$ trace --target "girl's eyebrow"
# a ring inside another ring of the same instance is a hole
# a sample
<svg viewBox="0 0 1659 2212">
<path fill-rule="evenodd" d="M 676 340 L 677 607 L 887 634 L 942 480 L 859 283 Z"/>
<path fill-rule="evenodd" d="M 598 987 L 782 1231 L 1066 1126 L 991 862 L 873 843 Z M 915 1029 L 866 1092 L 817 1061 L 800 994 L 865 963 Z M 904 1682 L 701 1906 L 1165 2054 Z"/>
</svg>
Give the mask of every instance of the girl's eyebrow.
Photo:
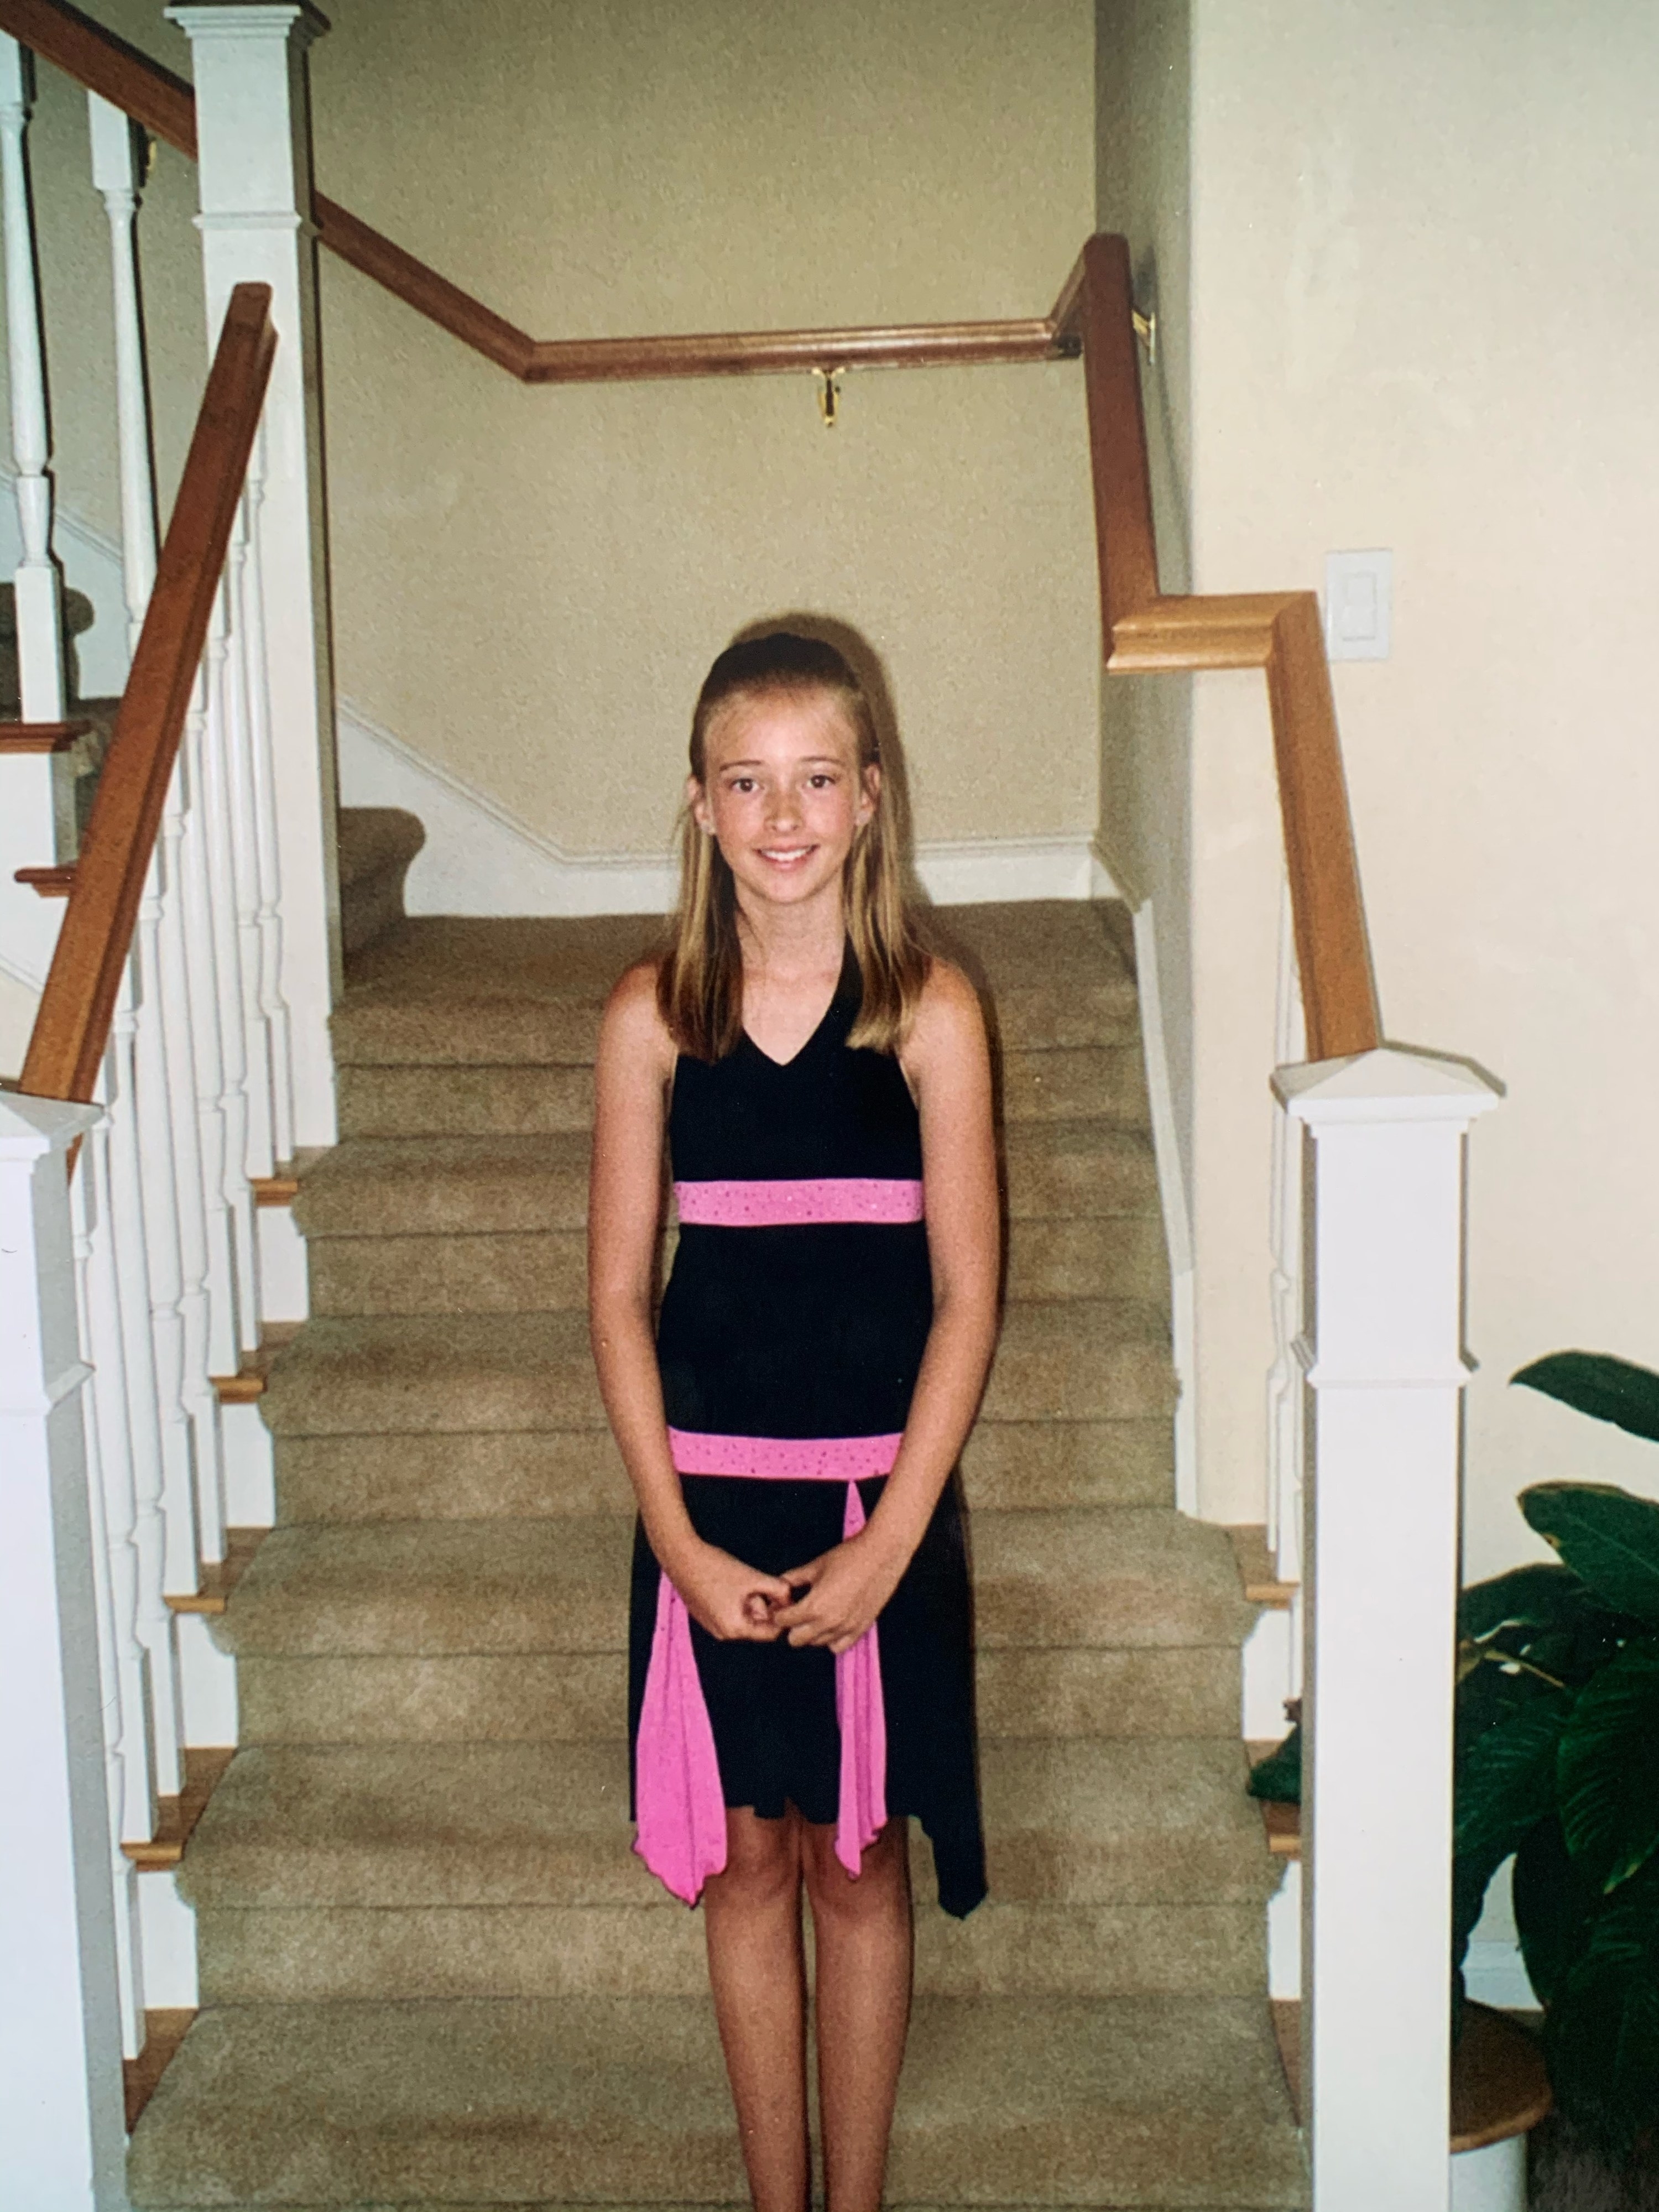
<svg viewBox="0 0 1659 2212">
<path fill-rule="evenodd" d="M 746 771 L 765 767 L 769 763 L 760 760 L 739 760 L 721 763 L 716 773 L 724 774 L 740 770 Z M 830 766 L 839 768 L 844 765 L 843 762 L 836 756 L 813 756 L 805 757 L 795 765 L 811 768 Z"/>
</svg>

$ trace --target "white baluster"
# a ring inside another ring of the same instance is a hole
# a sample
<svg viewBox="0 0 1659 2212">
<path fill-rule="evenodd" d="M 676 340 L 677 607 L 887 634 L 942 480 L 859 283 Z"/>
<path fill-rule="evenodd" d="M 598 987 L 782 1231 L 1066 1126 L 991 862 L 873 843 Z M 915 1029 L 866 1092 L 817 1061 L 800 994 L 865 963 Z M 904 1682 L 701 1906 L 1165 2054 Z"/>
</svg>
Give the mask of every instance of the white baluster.
<svg viewBox="0 0 1659 2212">
<path fill-rule="evenodd" d="M 1270 1288 L 1275 1352 L 1268 1384 L 1267 1540 L 1280 1580 L 1297 1584 L 1301 1579 L 1304 1365 L 1297 1346 L 1302 1330 L 1303 1137 L 1301 1125 L 1281 1112 L 1274 1116 L 1272 1160 L 1271 1236 L 1273 1259 Z M 1305 1056 L 1305 1024 L 1287 882 L 1283 887 L 1278 967 L 1274 1065 L 1280 1067 L 1301 1064 Z"/>
<path fill-rule="evenodd" d="M 10 36 L 0 34 L 0 191 L 3 194 L 10 416 L 21 562 L 14 574 L 15 610 L 23 717 L 33 720 L 59 721 L 64 711 L 60 581 L 51 549 L 52 523 L 49 426 L 26 140 L 32 97 L 31 58 Z M 15 881 L 15 871 L 71 857 L 73 844 L 64 844 L 73 789 L 58 756 L 26 754 L 6 762 L 4 805 L 0 811 L 0 933 L 12 972 L 41 985 L 50 965 L 63 913 L 60 902 L 42 899 Z"/>
<path fill-rule="evenodd" d="M 212 626 L 185 719 L 177 784 L 187 800 L 181 821 L 179 848 L 202 1206 L 205 1348 L 203 1357 L 204 1375 L 234 1373 L 239 1363 L 240 1340 L 237 1316 L 237 1270 L 228 1194 L 230 1152 L 225 1103 L 228 1081 L 217 922 L 216 916 L 211 801 L 204 775 L 206 726 L 221 684 L 224 653 L 222 629 Z M 240 1009 L 232 1042 L 240 1048 Z"/>
<path fill-rule="evenodd" d="M 240 699 L 243 671 L 227 624 L 239 581 L 231 564 L 245 548 L 228 550 L 225 580 L 216 599 L 207 649 L 208 709 L 202 737 L 198 810 L 207 849 L 209 902 L 219 996 L 218 1021 L 222 1066 L 219 1116 L 223 1133 L 220 1188 L 228 1212 L 235 1277 L 233 1339 L 222 1372 L 235 1372 L 240 1351 L 258 1341 L 258 1250 L 253 1196 L 248 1179 L 249 1127 L 248 1019 L 258 978 L 243 973 L 234 755 L 246 735 Z"/>
<path fill-rule="evenodd" d="M 245 497 L 247 512 L 247 552 L 234 628 L 244 646 L 253 840 L 258 905 L 254 923 L 257 947 L 259 1012 L 270 1077 L 270 1117 L 273 1163 L 291 1161 L 295 1150 L 293 1061 L 290 1014 L 283 992 L 283 877 L 277 826 L 277 811 L 259 519 L 265 484 L 266 433 L 262 422 L 252 447 Z M 251 1165 L 250 1172 L 270 1171 Z"/>
<path fill-rule="evenodd" d="M 216 338 L 233 287 L 240 281 L 268 282 L 277 344 L 265 408 L 266 477 L 257 513 L 265 678 L 278 744 L 271 752 L 272 823 L 283 872 L 282 996 L 291 1011 L 290 1058 L 294 1124 L 289 1140 L 303 1146 L 332 1143 L 337 1127 L 328 1019 L 339 986 L 338 901 L 334 843 L 337 815 L 316 315 L 316 234 L 313 210 L 306 50 L 326 23 L 304 0 L 267 0 L 262 5 L 184 5 L 165 11 L 190 36 L 195 88 L 204 268 L 210 342 Z"/>
<path fill-rule="evenodd" d="M 87 1375 L 78 1341 L 65 1153 L 70 1141 L 98 1119 L 98 1109 L 9 1094 L 0 1097 L 0 1765 L 10 1810 L 0 1893 L 0 1955 L 6 1960 L 8 2001 L 0 2009 L 0 2119 L 8 2207 L 86 2212 L 125 2203 L 118 1989 L 112 1893 L 106 1873 L 110 1847 L 83 1433 L 78 1399 Z"/>
<path fill-rule="evenodd" d="M 143 1196 L 143 1243 L 149 1277 L 155 1377 L 162 1457 L 161 1512 L 165 1539 L 161 1589 L 168 1594 L 188 1595 L 199 1589 L 202 1551 L 196 1462 L 197 1440 L 186 1394 L 186 1336 L 183 1310 L 185 1265 L 182 1249 L 184 1197 L 189 1181 L 175 1163 L 176 1122 L 170 1059 L 180 1054 L 188 1081 L 187 1033 L 175 1039 L 166 1010 L 161 951 L 168 853 L 158 847 L 148 872 L 137 918 L 133 970 L 136 981 L 134 1087 L 137 1107 L 137 1169 Z M 186 1118 L 193 1134 L 193 1113 Z"/>
<path fill-rule="evenodd" d="M 224 786 L 229 878 L 234 902 L 234 943 L 244 1042 L 243 1105 L 246 1125 L 244 1151 L 237 1164 L 245 1190 L 248 1176 L 270 1176 L 275 1168 L 270 1040 L 260 1003 L 258 823 L 250 689 L 253 676 L 243 617 L 249 540 L 246 496 L 238 505 L 228 553 L 222 601 L 229 625 L 218 745 L 214 753 Z M 259 1313 L 256 1281 L 245 1284 L 240 1311 L 245 1345 L 257 1343 Z"/>
<path fill-rule="evenodd" d="M 1274 1088 L 1313 1140 L 1311 1480 L 1305 1549 L 1303 2047 L 1313 2203 L 1337 2212 L 1446 2212 L 1449 2197 L 1449 1942 L 1453 1684 L 1459 1526 L 1461 1396 L 1468 1376 L 1462 1332 L 1463 1159 L 1469 1121 L 1496 1103 L 1493 1088 L 1461 1063 L 1384 1048 L 1342 1060 L 1279 1070 Z M 1400 1818 L 1399 1776 L 1413 1776 L 1410 1819 Z"/>
<path fill-rule="evenodd" d="M 221 1561 L 224 1555 L 223 1485 L 219 1407 L 212 1384 L 210 1279 L 211 1256 L 197 1093 L 196 1047 L 197 1011 L 192 1003 L 185 851 L 188 753 L 181 749 L 164 804 L 157 849 L 161 890 L 156 939 L 161 1024 L 165 1032 L 165 1065 L 179 1266 L 178 1310 L 181 1328 L 179 1390 L 192 1435 L 198 1563 Z M 199 1587 L 198 1573 L 186 1587 Z"/>
<path fill-rule="evenodd" d="M 34 240 L 31 224 L 26 134 L 32 99 L 30 60 L 11 37 L 0 35 L 0 177 L 3 178 L 7 318 L 12 434 L 22 559 L 15 577 L 17 638 L 23 718 L 52 722 L 64 719 L 65 696 L 60 579 L 52 551 L 52 489 L 48 470 L 51 444 Z"/>
<path fill-rule="evenodd" d="M 94 1241 L 108 1242 L 102 1215 L 107 1127 L 101 1122 L 88 1133 L 70 1189 L 81 1343 L 92 1364 L 91 1385 L 83 1395 L 88 1513 L 106 1771 L 109 1862 L 112 1878 L 123 2056 L 136 2058 L 143 2043 L 144 1997 L 136 1870 L 121 1849 L 130 1762 L 147 1771 L 146 1739 L 150 1717 L 144 1682 L 143 1655 L 132 1635 L 131 1613 L 123 1618 L 113 1572 L 115 1547 L 129 1553 L 126 1528 L 118 1528 L 110 1512 L 111 1492 L 119 1499 L 131 1486 L 119 1479 L 125 1443 L 118 1334 L 101 1327 L 92 1290 Z"/>
<path fill-rule="evenodd" d="M 126 1395 L 125 1425 L 133 1480 L 133 1631 L 146 1655 L 153 1710 L 151 1789 L 156 1796 L 176 1796 L 181 1788 L 184 1722 L 175 1616 L 166 1602 L 169 1569 L 168 1505 L 183 1524 L 176 1553 L 192 1561 L 196 1556 L 188 1425 L 176 1387 L 171 1395 L 172 1419 L 164 1418 L 145 1219 L 143 1137 L 136 1094 L 137 960 L 128 963 L 115 1007 L 104 1079 L 110 1128 L 107 1191 L 110 1270 Z M 137 1802 L 130 1790 L 125 1812 L 125 1837 L 140 1841 L 154 1834 L 154 1805 Z M 170 1484 L 169 1457 L 183 1462 Z M 151 1188 L 162 1198 L 159 1165 Z M 177 1234 L 169 1218 L 166 1233 Z"/>
<path fill-rule="evenodd" d="M 120 477 L 124 582 L 131 649 L 137 645 L 155 575 L 157 541 L 153 458 L 142 313 L 137 278 L 136 220 L 139 203 L 141 133 L 123 111 L 89 91 L 88 100 L 94 180 L 104 201 L 110 230 L 113 302 L 118 463 Z"/>
</svg>

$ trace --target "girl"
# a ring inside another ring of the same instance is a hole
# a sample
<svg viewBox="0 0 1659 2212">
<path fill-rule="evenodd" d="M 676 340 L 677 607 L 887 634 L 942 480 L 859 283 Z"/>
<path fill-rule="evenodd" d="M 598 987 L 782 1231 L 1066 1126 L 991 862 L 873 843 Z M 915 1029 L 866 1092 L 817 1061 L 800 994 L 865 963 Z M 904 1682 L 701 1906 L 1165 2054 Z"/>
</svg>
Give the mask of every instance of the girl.
<svg viewBox="0 0 1659 2212">
<path fill-rule="evenodd" d="M 988 1048 L 975 995 L 957 969 L 923 951 L 902 896 L 892 811 L 869 702 L 844 658 L 829 644 L 781 632 L 733 645 L 714 663 L 693 716 L 680 903 L 671 950 L 624 975 L 608 1004 L 599 1044 L 590 1224 L 590 1308 L 604 1401 L 639 1500 L 629 1668 L 637 1850 L 676 1895 L 704 1904 L 710 1977 L 752 2198 L 759 2212 L 805 2212 L 809 2199 L 801 1887 L 813 1910 L 820 2103 L 829 2212 L 877 2212 L 909 2006 L 911 1954 L 907 1815 L 932 1838 L 940 1904 L 962 1916 L 985 1893 L 972 1729 L 970 1615 L 962 1527 L 950 1478 L 980 1397 L 996 1332 L 999 1228 Z M 652 1306 L 665 1123 L 676 1182 L 680 1237 L 653 1346 Z"/>
</svg>

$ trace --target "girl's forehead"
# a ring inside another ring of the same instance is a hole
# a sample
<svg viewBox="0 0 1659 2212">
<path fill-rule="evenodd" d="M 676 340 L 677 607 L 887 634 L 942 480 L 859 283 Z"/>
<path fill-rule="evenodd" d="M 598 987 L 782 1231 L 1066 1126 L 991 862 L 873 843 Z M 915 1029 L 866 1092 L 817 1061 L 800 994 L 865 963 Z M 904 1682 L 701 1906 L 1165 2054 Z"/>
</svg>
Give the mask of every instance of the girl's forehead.
<svg viewBox="0 0 1659 2212">
<path fill-rule="evenodd" d="M 856 764 L 859 749 L 857 732 L 840 700 L 831 691 L 766 692 L 738 696 L 714 714 L 705 735 L 706 767 L 711 774 L 734 762 L 744 759 L 778 763 L 798 758 L 834 757 Z"/>
</svg>

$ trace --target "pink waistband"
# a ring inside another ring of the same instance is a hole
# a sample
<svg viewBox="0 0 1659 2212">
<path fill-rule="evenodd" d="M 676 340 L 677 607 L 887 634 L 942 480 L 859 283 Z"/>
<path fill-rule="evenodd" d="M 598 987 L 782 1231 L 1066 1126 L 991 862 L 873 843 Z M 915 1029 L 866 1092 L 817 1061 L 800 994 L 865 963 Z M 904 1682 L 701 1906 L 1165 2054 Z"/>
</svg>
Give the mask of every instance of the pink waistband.
<svg viewBox="0 0 1659 2212">
<path fill-rule="evenodd" d="M 667 1431 L 673 1464 L 678 1473 L 785 1480 L 832 1480 L 850 1482 L 890 1474 L 897 1455 L 902 1433 L 806 1439 L 721 1435 L 680 1431 L 671 1426 Z"/>
<path fill-rule="evenodd" d="M 923 1185 L 920 1180 L 834 1177 L 796 1180 L 677 1182 L 675 1190 L 679 1221 L 685 1225 L 747 1228 L 840 1224 L 908 1224 L 924 1218 Z"/>
</svg>

